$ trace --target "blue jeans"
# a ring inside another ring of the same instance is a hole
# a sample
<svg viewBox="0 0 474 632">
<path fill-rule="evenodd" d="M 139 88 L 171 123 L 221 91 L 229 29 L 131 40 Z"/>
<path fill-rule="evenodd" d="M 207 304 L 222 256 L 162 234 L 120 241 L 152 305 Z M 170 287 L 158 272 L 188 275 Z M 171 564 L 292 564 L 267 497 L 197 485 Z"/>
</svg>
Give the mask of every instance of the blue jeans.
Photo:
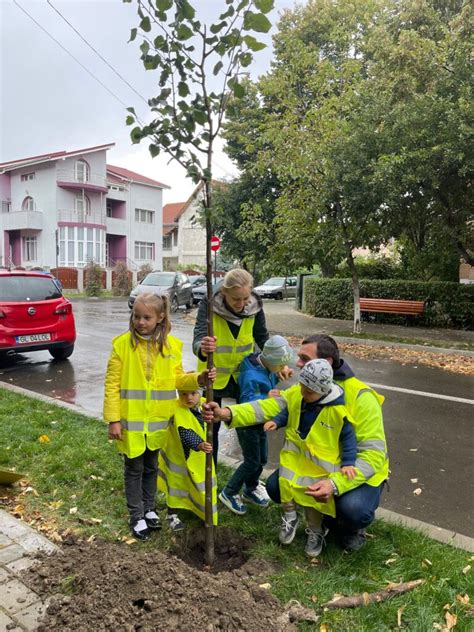
<svg viewBox="0 0 474 632">
<path fill-rule="evenodd" d="M 385 483 L 375 487 L 367 484 L 363 484 L 358 487 L 339 496 L 334 497 L 336 506 L 336 519 L 343 529 L 350 532 L 365 528 L 373 522 L 375 515 L 375 511 L 379 504 L 382 490 Z M 277 468 L 267 480 L 266 484 L 267 492 L 271 499 L 276 503 L 281 503 L 281 499 L 279 485 L 279 471 Z"/>
<path fill-rule="evenodd" d="M 228 496 L 238 494 L 243 484 L 245 484 L 245 491 L 250 492 L 254 490 L 258 485 L 260 476 L 268 458 L 268 445 L 267 436 L 263 429 L 263 425 L 258 425 L 235 429 L 237 434 L 244 460 L 236 470 L 227 484 L 224 491 Z"/>
</svg>

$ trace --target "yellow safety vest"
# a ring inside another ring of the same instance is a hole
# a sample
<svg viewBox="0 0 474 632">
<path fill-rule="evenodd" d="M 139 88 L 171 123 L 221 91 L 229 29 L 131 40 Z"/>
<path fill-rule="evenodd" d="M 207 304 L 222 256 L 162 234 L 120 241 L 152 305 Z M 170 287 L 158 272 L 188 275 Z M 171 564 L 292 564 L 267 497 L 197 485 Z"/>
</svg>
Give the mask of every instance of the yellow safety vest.
<svg viewBox="0 0 474 632">
<path fill-rule="evenodd" d="M 386 441 L 383 424 L 378 423 L 376 407 L 382 406 L 385 398 L 356 377 L 352 377 L 345 380 L 335 382 L 344 388 L 346 406 L 354 420 L 358 453 L 355 465 L 365 477 L 365 483 L 374 486 L 378 486 L 389 477 L 389 464 Z M 336 483 L 341 494 L 345 492 L 345 484 L 352 485 L 349 481 L 342 477 L 337 477 Z M 360 396 L 366 393 L 372 393 L 373 399 L 358 401 Z M 370 407 L 374 407 L 373 415 L 370 414 Z M 361 418 L 365 420 L 364 424 L 359 423 Z M 361 410 L 362 406 L 367 410 Z"/>
<path fill-rule="evenodd" d="M 346 417 L 352 422 L 346 407 L 338 404 L 323 406 L 306 438 L 302 439 L 298 433 L 302 398 L 301 393 L 294 389 L 287 398 L 289 416 L 286 428 L 285 442 L 280 452 L 279 484 L 282 503 L 293 501 L 300 505 L 313 507 L 320 512 L 335 517 L 335 505 L 333 496 L 326 504 L 319 502 L 304 493 L 309 486 L 323 479 L 327 479 L 332 473 L 340 471 L 340 434 Z"/>
<path fill-rule="evenodd" d="M 122 367 L 120 398 L 120 421 L 122 428 L 122 439 L 116 443 L 119 450 L 130 458 L 137 457 L 145 451 L 146 447 L 151 450 L 159 449 L 163 445 L 170 420 L 174 413 L 177 401 L 176 386 L 176 372 L 182 361 L 182 341 L 172 336 L 167 336 L 167 344 L 163 350 L 163 355 L 157 354 L 155 363 L 151 370 L 151 378 L 147 380 L 138 352 L 131 346 L 130 333 L 126 332 L 113 340 L 113 349 L 121 359 Z"/>
<path fill-rule="evenodd" d="M 158 469 L 158 489 L 167 495 L 167 507 L 190 510 L 203 520 L 205 520 L 205 478 L 206 456 L 204 452 L 191 450 L 188 459 L 186 459 L 178 430 L 181 427 L 195 431 L 205 442 L 206 438 L 205 431 L 188 408 L 178 403 L 173 419 L 169 427 L 165 443 L 159 454 Z M 215 474 L 214 463 L 212 463 L 212 473 L 213 479 L 212 489 L 213 525 L 217 524 L 218 517 L 217 510 L 217 482 Z M 201 403 L 206 401 L 202 398 Z"/>
<path fill-rule="evenodd" d="M 255 317 L 243 318 L 238 337 L 234 338 L 226 320 L 217 314 L 213 314 L 213 327 L 214 335 L 217 339 L 217 347 L 213 357 L 215 366 L 217 371 L 217 376 L 213 385 L 214 389 L 219 390 L 223 389 L 228 383 L 232 375 L 236 383 L 239 376 L 241 362 L 247 355 L 253 352 L 254 348 L 253 329 Z M 198 371 L 200 372 L 205 369 L 207 365 L 205 361 L 198 360 Z"/>
</svg>

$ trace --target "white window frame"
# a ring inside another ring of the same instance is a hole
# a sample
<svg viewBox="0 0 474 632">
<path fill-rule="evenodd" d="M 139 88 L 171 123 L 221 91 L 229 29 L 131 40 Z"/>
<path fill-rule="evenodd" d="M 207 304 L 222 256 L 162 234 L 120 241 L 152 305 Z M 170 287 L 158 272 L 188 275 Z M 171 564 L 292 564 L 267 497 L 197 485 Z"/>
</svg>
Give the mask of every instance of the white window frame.
<svg viewBox="0 0 474 632">
<path fill-rule="evenodd" d="M 30 196 L 26 196 L 23 201 L 22 204 L 22 211 L 34 211 L 36 206 L 34 200 L 34 198 Z"/>
<path fill-rule="evenodd" d="M 91 205 L 90 200 L 88 196 L 84 194 L 78 194 L 75 198 L 75 209 L 76 213 L 83 213 L 87 215 L 91 215 Z"/>
<path fill-rule="evenodd" d="M 93 260 L 101 266 L 105 266 L 105 230 L 97 228 L 78 226 L 61 226 L 59 230 L 59 264 L 63 266 L 72 267 L 83 267 Z"/>
<path fill-rule="evenodd" d="M 155 219 L 155 213 L 153 210 L 149 210 L 145 209 L 135 208 L 135 222 L 141 223 L 154 224 L 155 222 L 154 217 Z"/>
<path fill-rule="evenodd" d="M 21 181 L 25 181 L 34 180 L 35 178 L 35 172 L 29 172 L 31 173 L 26 173 L 21 175 Z"/>
<path fill-rule="evenodd" d="M 23 261 L 33 262 L 37 262 L 37 254 L 38 250 L 37 237 L 35 236 L 27 236 L 23 238 Z"/>
<path fill-rule="evenodd" d="M 84 183 L 88 182 L 90 178 L 90 168 L 88 163 L 85 160 L 81 159 L 75 162 L 75 181 Z"/>
<path fill-rule="evenodd" d="M 148 261 L 154 261 L 154 242 L 135 241 L 134 247 L 135 255 L 135 259 L 139 260 Z"/>
<path fill-rule="evenodd" d="M 168 235 L 164 235 L 163 238 L 162 247 L 163 251 L 171 251 L 173 246 L 172 241 L 172 236 L 173 235 L 169 234 Z"/>
</svg>

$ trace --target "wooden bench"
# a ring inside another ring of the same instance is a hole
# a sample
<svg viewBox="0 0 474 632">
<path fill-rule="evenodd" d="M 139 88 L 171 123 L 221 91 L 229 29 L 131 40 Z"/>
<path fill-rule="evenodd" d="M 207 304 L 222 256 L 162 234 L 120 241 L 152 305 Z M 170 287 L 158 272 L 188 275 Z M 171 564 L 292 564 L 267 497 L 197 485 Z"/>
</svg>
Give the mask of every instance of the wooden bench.
<svg viewBox="0 0 474 632">
<path fill-rule="evenodd" d="M 360 298 L 360 306 L 361 312 L 389 313 L 405 315 L 421 315 L 424 310 L 424 301 L 409 300 L 389 299 L 365 298 Z"/>
</svg>

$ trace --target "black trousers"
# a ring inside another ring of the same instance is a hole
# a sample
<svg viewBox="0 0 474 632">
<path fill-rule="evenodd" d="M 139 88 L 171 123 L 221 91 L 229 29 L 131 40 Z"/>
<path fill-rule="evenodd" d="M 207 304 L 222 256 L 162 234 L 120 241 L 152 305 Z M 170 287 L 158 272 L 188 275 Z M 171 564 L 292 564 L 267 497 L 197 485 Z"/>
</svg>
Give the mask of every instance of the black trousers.
<svg viewBox="0 0 474 632">
<path fill-rule="evenodd" d="M 133 525 L 139 520 L 143 518 L 145 513 L 155 510 L 155 503 L 157 488 L 158 460 L 158 450 L 153 451 L 146 448 L 145 452 L 137 457 L 133 458 L 129 458 L 124 454 L 124 471 L 125 491 L 127 506 L 130 516 L 130 524 Z"/>
</svg>

